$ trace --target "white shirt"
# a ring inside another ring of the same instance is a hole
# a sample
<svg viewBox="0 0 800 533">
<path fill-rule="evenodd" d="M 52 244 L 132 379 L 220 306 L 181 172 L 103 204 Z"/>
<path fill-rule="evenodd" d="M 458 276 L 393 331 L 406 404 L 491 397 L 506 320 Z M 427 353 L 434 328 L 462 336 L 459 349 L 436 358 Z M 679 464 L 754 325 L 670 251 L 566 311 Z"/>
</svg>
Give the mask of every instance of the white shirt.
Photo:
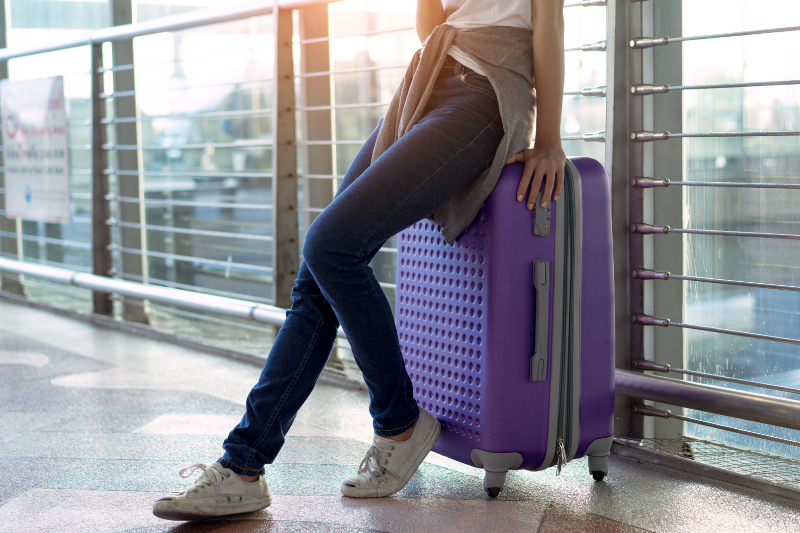
<svg viewBox="0 0 800 533">
<path fill-rule="evenodd" d="M 447 24 L 459 30 L 490 26 L 511 26 L 532 30 L 531 19 L 531 0 L 442 0 Z M 451 46 L 448 53 L 461 64 L 473 70 L 479 74 L 485 75 L 474 61 L 455 46 Z"/>
</svg>

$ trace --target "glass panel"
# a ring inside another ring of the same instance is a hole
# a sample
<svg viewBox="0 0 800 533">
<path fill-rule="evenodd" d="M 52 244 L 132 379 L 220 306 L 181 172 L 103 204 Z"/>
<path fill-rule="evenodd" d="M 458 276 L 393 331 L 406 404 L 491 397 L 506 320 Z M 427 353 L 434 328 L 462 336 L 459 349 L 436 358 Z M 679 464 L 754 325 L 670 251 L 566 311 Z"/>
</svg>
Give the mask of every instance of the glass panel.
<svg viewBox="0 0 800 533">
<path fill-rule="evenodd" d="M 752 183 L 800 183 L 800 137 L 745 137 L 684 140 L 684 179 L 690 181 L 726 181 Z M 779 51 L 795 49 L 800 41 L 800 32 L 747 36 L 684 43 L 683 85 L 773 81 L 800 78 L 800 64 Z M 796 292 L 745 288 L 694 282 L 684 284 L 684 319 L 686 323 L 799 339 L 800 335 L 800 295 Z M 787 86 L 684 91 L 684 132 L 723 132 L 800 129 L 800 85 Z M 797 264 L 798 242 L 790 240 L 692 235 L 684 237 L 686 275 L 799 286 L 800 274 Z M 687 228 L 794 234 L 800 234 L 800 214 L 797 209 L 800 191 L 695 187 L 685 188 L 684 224 Z M 689 330 L 685 331 L 686 363 L 690 369 L 731 377 L 800 388 L 800 375 L 797 371 L 800 346 Z M 793 1 L 717 0 L 683 3 L 684 36 L 800 25 L 800 7 Z M 688 424 L 686 434 L 741 447 L 800 458 L 799 448 Z M 691 411 L 689 416 L 800 441 L 799 432 Z M 757 388 L 726 385 L 765 394 L 794 397 Z M 722 10 L 735 16 L 717 17 Z"/>
<path fill-rule="evenodd" d="M 605 130 L 606 98 L 577 95 L 564 96 L 562 119 L 562 136 L 573 136 Z M 565 54 L 565 92 L 572 92 L 594 87 L 604 86 L 606 78 L 606 52 L 595 52 L 573 51 Z M 565 25 L 565 47 L 570 48 L 605 40 L 606 14 L 606 7 L 576 7 L 564 9 Z M 564 141 L 563 146 L 568 156 L 588 156 L 604 162 L 605 145 L 601 142 L 580 141 Z"/>
</svg>

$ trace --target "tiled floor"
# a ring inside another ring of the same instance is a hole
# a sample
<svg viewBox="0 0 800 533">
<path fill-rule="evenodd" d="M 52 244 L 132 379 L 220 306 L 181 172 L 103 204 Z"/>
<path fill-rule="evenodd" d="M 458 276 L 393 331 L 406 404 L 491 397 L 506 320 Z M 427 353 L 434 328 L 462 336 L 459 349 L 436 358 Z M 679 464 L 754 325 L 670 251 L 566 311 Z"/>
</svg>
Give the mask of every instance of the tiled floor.
<svg viewBox="0 0 800 533">
<path fill-rule="evenodd" d="M 217 521 L 186 523 L 162 521 L 151 515 L 151 503 L 160 495 L 186 486 L 176 471 L 195 462 L 211 462 L 219 456 L 222 438 L 241 415 L 246 394 L 258 377 L 258 368 L 148 339 L 98 327 L 0 300 L 0 532 L 307 532 L 477 532 L 481 531 L 604 532 L 800 531 L 800 508 L 792 502 L 614 456 L 606 482 L 592 482 L 583 459 L 569 464 L 558 478 L 552 469 L 542 473 L 512 472 L 498 500 L 489 501 L 482 490 L 482 472 L 432 454 L 404 490 L 390 498 L 366 501 L 343 498 L 339 493 L 340 479 L 357 468 L 371 435 L 366 394 L 321 383 L 299 415 L 277 462 L 267 468 L 274 504 L 265 511 Z"/>
</svg>

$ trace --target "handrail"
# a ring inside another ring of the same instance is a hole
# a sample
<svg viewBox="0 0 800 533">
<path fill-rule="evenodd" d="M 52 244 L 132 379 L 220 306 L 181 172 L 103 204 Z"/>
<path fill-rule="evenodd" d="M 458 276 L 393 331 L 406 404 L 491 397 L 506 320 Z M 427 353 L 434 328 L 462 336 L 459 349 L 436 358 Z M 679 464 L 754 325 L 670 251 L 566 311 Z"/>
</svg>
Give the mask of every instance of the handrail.
<svg viewBox="0 0 800 533">
<path fill-rule="evenodd" d="M 216 7 L 162 17 L 151 21 L 109 27 L 87 32 L 83 37 L 68 39 L 45 45 L 26 48 L 0 49 L 0 61 L 37 54 L 108 42 L 127 40 L 137 37 L 170 31 L 176 31 L 236 20 L 249 17 L 271 14 L 276 4 L 279 9 L 291 10 L 333 3 L 340 0 L 269 0 L 231 7 Z"/>
<path fill-rule="evenodd" d="M 615 374 L 615 392 L 635 398 L 640 398 L 732 417 L 791 429 L 800 430 L 800 401 L 676 379 L 648 375 L 638 372 L 616 369 Z"/>
<path fill-rule="evenodd" d="M 0 271 L 33 276 L 53 282 L 103 292 L 107 292 L 138 299 L 146 299 L 163 304 L 174 305 L 202 312 L 207 312 L 256 321 L 281 327 L 285 319 L 286 310 L 278 307 L 231 298 L 210 295 L 184 290 L 138 283 L 55 267 L 0 258 Z M 337 335 L 341 338 L 347 338 L 340 326 Z"/>
</svg>

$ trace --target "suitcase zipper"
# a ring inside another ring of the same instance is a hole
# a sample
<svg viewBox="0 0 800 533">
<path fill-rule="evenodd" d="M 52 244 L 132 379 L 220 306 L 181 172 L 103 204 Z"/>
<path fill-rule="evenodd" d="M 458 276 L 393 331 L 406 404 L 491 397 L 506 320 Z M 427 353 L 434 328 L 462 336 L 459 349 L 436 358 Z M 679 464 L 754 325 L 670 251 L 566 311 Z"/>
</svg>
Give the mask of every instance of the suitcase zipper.
<svg viewBox="0 0 800 533">
<path fill-rule="evenodd" d="M 572 446 L 572 404 L 573 394 L 572 390 L 573 382 L 573 336 L 574 318 L 573 299 L 575 263 L 575 197 L 573 188 L 572 177 L 565 170 L 563 203 L 564 215 L 563 234 L 564 241 L 565 267 L 563 291 L 562 324 L 562 341 L 560 390 L 558 415 L 556 451 L 553 463 L 557 467 L 556 475 L 560 474 L 561 468 L 568 463 L 569 451 Z"/>
</svg>

